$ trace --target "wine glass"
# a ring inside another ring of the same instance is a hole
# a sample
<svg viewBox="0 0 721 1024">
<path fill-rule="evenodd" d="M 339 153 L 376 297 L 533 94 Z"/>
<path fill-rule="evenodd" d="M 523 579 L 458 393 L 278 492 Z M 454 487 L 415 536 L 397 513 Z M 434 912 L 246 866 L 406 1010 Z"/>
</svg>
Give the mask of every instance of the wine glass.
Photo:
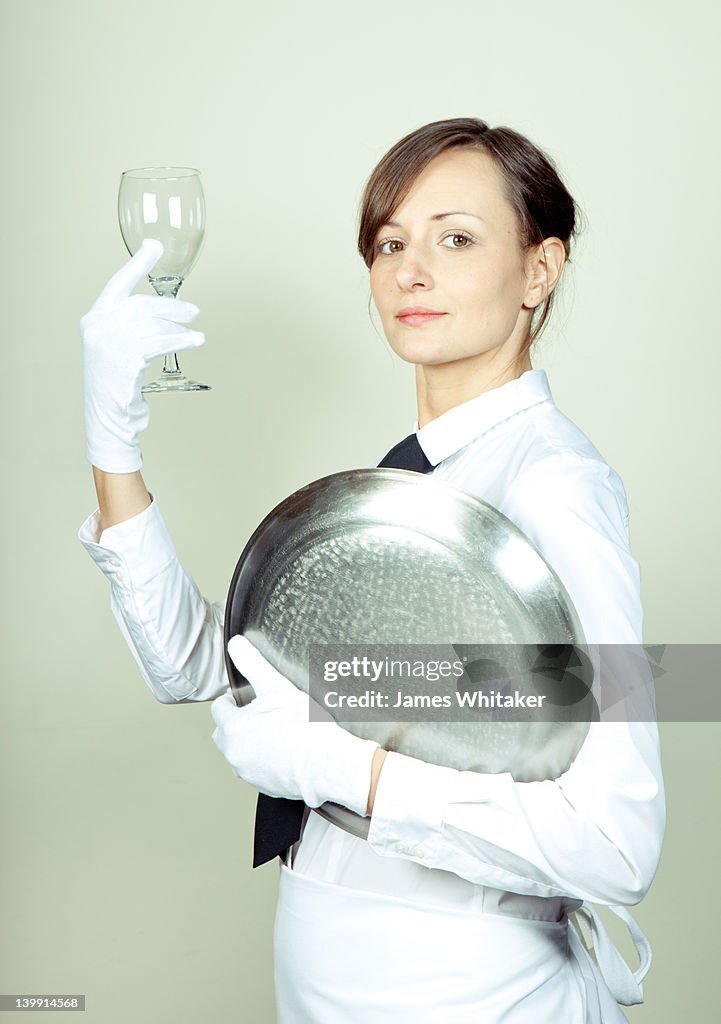
<svg viewBox="0 0 721 1024">
<path fill-rule="evenodd" d="M 118 214 L 121 232 L 128 251 L 133 256 L 147 237 L 162 241 L 164 253 L 149 275 L 149 280 L 158 295 L 174 297 L 199 255 L 204 236 L 205 222 L 205 203 L 200 174 L 196 169 L 184 167 L 152 167 L 127 170 L 122 173 L 118 196 Z M 165 355 L 163 369 L 158 379 L 143 386 L 142 392 L 210 390 L 210 386 L 190 380 L 180 370 L 177 354 Z"/>
</svg>

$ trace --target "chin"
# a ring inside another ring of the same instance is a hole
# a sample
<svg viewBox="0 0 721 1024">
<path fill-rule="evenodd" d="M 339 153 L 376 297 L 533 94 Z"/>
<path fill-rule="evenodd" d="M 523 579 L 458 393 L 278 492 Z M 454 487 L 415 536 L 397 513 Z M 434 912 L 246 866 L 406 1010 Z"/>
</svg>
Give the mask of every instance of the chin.
<svg viewBox="0 0 721 1024">
<path fill-rule="evenodd" d="M 467 352 L 449 352 L 447 346 L 427 344 L 423 345 L 417 344 L 412 345 L 411 344 L 390 345 L 396 355 L 405 362 L 415 365 L 440 365 L 460 362 L 481 355 L 477 351 Z"/>
<path fill-rule="evenodd" d="M 455 360 L 449 360 L 447 355 L 436 354 L 394 349 L 394 353 L 404 362 L 414 365 L 437 365 Z"/>
<path fill-rule="evenodd" d="M 448 353 L 444 349 L 443 344 L 431 339 L 415 338 L 387 339 L 393 353 L 403 361 L 414 364 L 421 364 L 448 361 Z"/>
</svg>

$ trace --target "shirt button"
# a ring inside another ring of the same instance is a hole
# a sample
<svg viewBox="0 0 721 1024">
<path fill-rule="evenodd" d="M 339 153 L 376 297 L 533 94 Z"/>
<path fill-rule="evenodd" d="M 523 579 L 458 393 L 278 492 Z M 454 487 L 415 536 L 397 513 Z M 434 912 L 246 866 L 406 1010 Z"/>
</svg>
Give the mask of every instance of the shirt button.
<svg viewBox="0 0 721 1024">
<path fill-rule="evenodd" d="M 116 574 L 116 579 L 119 583 L 124 584 L 126 583 L 127 579 L 125 572 L 119 570 Z"/>
<path fill-rule="evenodd" d="M 107 563 L 111 568 L 116 568 L 116 569 L 120 567 L 120 561 L 115 557 L 109 557 Z"/>
<path fill-rule="evenodd" d="M 420 859 L 425 859 L 427 856 L 427 852 L 425 848 L 421 846 L 417 846 L 413 852 L 414 856 Z"/>
<path fill-rule="evenodd" d="M 402 854 L 406 852 L 407 848 L 405 843 L 401 842 L 397 842 L 395 845 L 395 851 Z"/>
</svg>

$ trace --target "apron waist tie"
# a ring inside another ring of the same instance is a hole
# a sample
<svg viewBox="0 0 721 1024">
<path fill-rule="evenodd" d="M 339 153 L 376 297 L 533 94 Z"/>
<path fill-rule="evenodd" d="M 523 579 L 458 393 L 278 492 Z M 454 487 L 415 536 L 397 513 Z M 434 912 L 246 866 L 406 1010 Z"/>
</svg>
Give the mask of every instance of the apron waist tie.
<svg viewBox="0 0 721 1024">
<path fill-rule="evenodd" d="M 652 953 L 648 940 L 636 922 L 624 906 L 608 905 L 609 909 L 627 925 L 640 961 L 639 967 L 633 972 L 627 964 L 612 941 L 598 914 L 591 905 L 585 903 L 568 917 L 577 932 L 582 936 L 577 920 L 573 919 L 575 915 L 584 920 L 590 930 L 596 961 L 601 974 L 610 992 L 619 1004 L 626 1006 L 643 1003 L 643 989 L 642 982 L 651 965 Z"/>
</svg>

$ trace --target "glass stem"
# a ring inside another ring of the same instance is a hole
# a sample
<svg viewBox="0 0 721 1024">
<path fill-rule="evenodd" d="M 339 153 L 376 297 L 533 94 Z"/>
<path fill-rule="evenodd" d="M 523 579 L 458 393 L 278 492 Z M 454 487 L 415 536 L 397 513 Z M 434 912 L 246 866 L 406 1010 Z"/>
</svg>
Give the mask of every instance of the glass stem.
<svg viewBox="0 0 721 1024">
<path fill-rule="evenodd" d="M 162 372 L 162 375 L 172 374 L 173 375 L 178 375 L 181 373 L 176 353 L 172 353 L 164 356 L 164 364 Z"/>
<path fill-rule="evenodd" d="M 149 275 L 150 282 L 158 295 L 168 297 L 175 298 L 183 281 L 183 277 L 169 276 L 163 276 L 155 277 Z M 172 353 L 164 356 L 164 364 L 160 379 L 170 376 L 175 378 L 182 377 L 182 372 L 179 366 L 177 354 Z"/>
</svg>

